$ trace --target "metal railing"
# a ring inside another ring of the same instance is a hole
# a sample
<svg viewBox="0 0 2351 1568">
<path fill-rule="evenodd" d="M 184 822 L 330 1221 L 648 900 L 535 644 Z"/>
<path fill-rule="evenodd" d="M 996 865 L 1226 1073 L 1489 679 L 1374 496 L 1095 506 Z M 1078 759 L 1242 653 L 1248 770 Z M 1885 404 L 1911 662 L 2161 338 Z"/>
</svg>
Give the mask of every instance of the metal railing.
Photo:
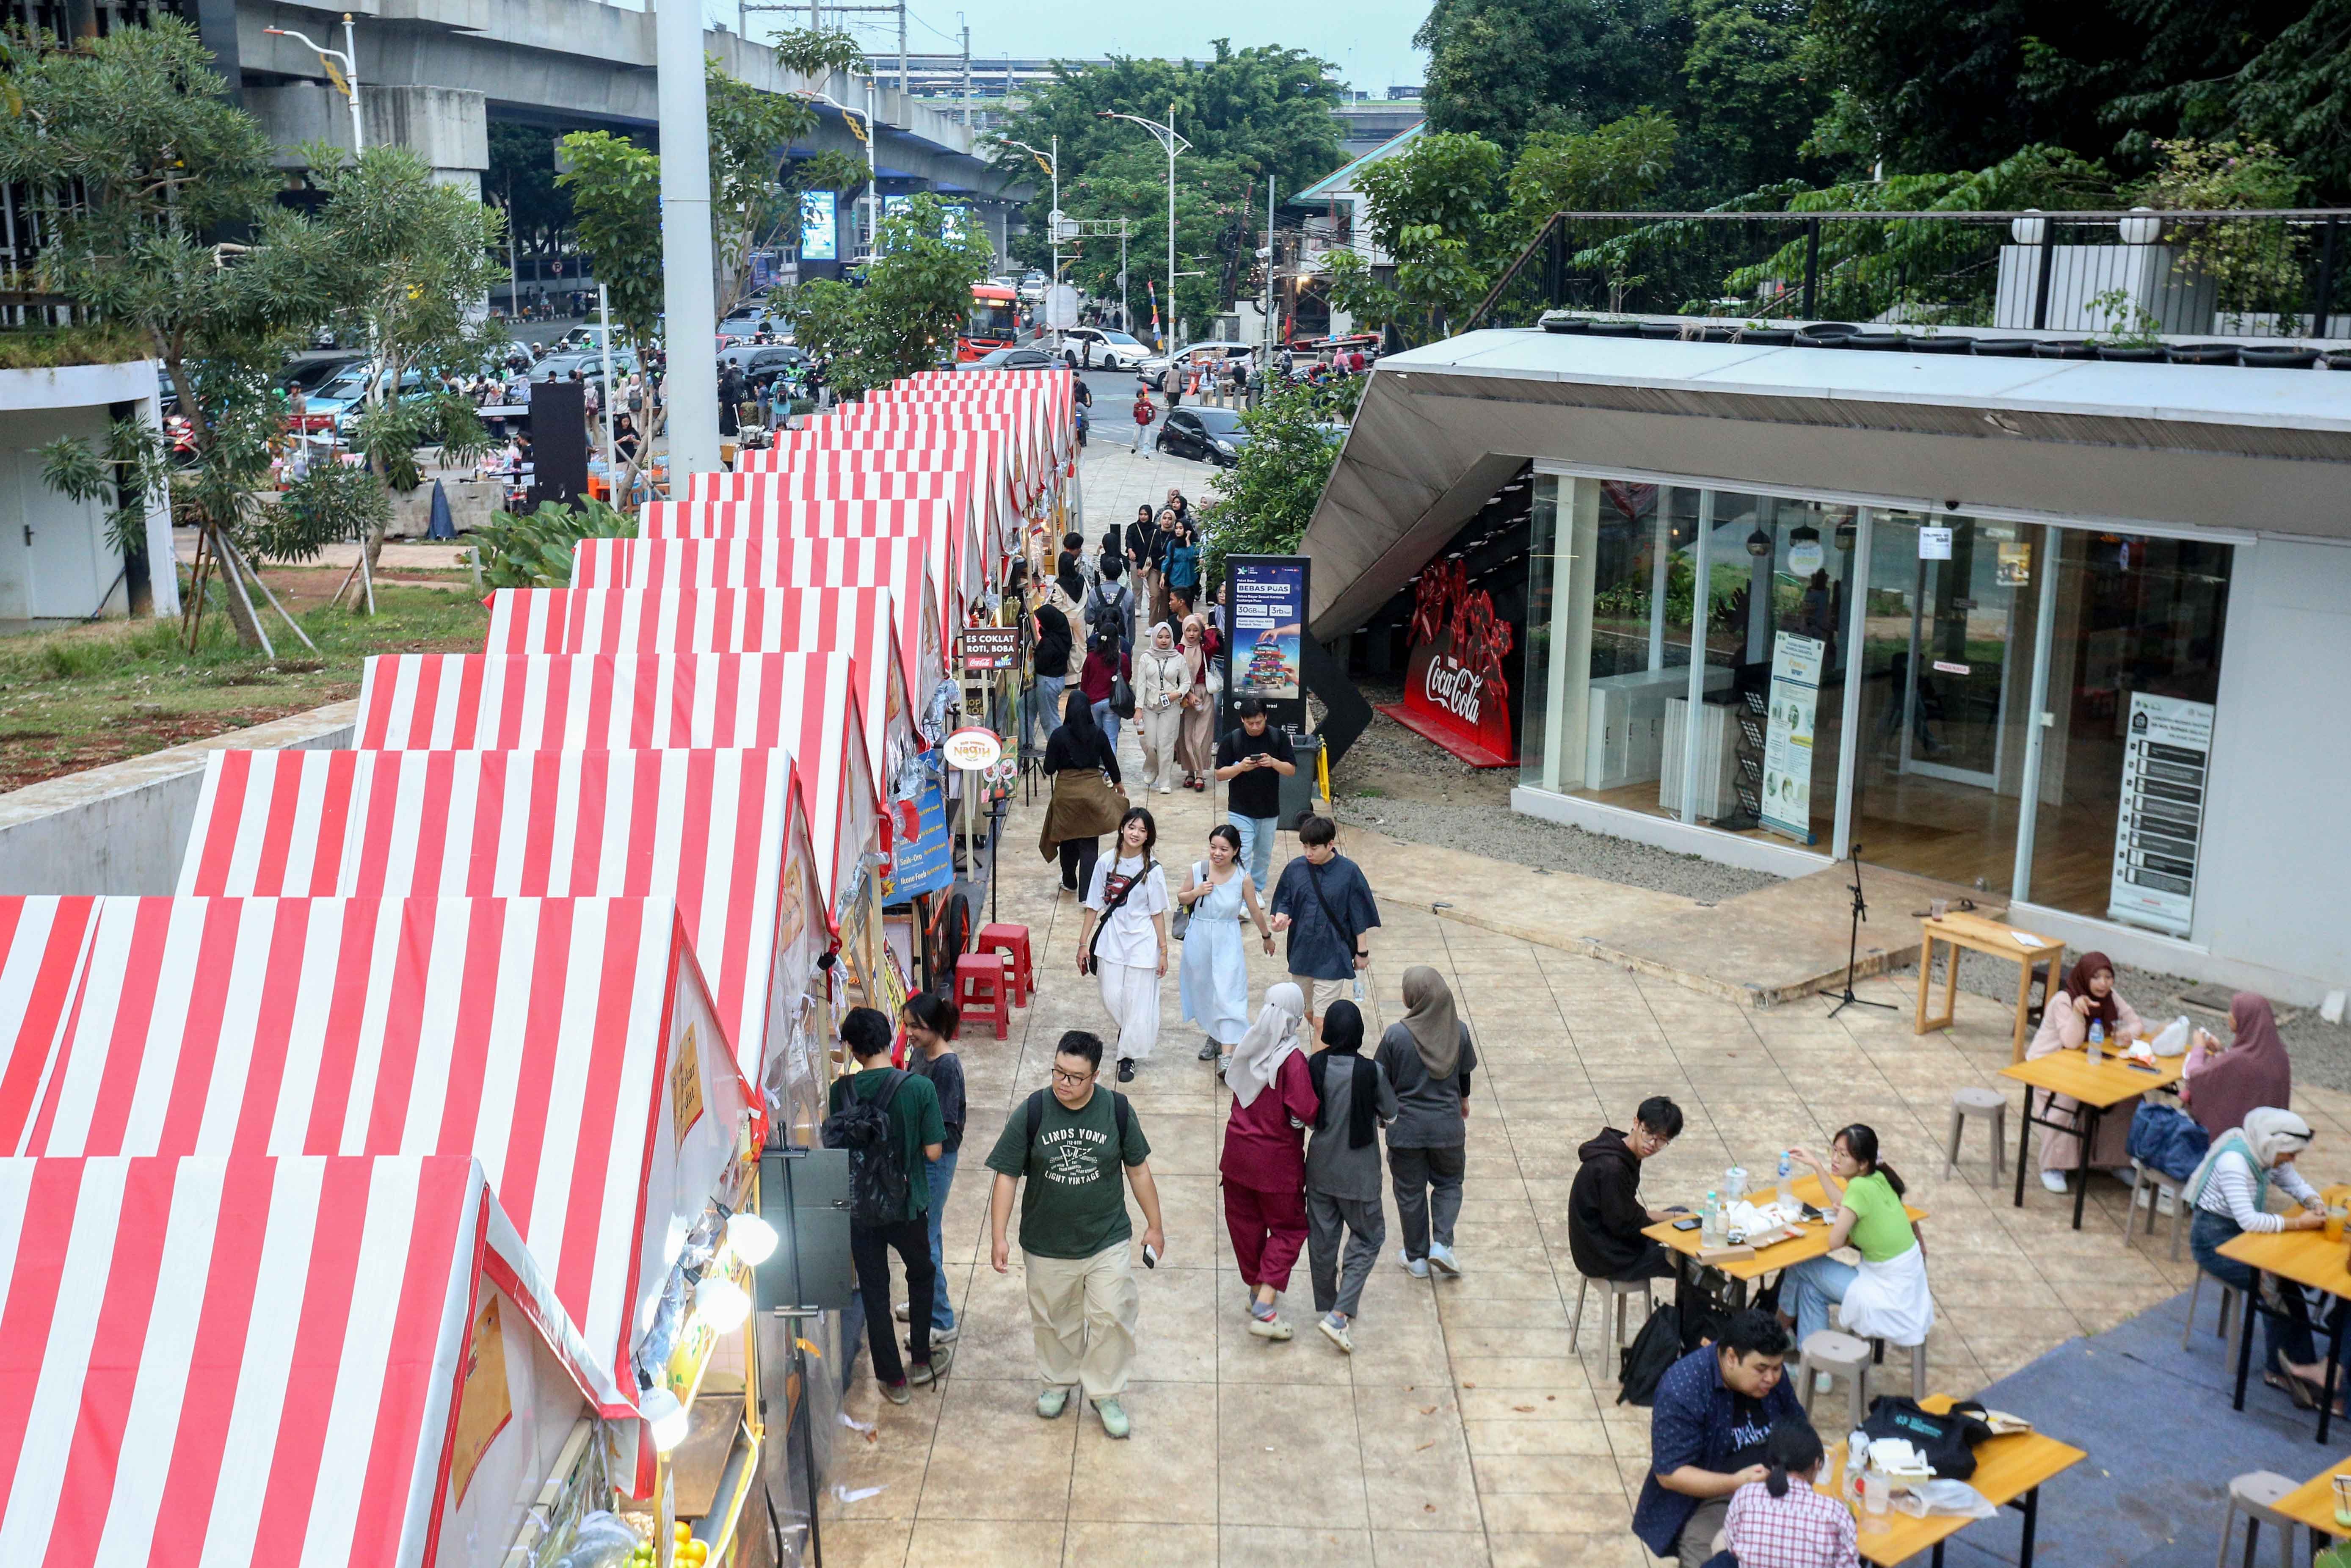
<svg viewBox="0 0 2351 1568">
<path fill-rule="evenodd" d="M 1555 213 L 1511 263 L 1464 327 L 1531 324 L 1547 308 L 1628 316 L 1671 315 L 1784 325 L 1826 319 L 1902 327 L 2078 332 L 2114 341 L 2199 336 L 2231 339 L 2351 340 L 2351 209 L 2208 211 L 1987 212 Z"/>
</svg>

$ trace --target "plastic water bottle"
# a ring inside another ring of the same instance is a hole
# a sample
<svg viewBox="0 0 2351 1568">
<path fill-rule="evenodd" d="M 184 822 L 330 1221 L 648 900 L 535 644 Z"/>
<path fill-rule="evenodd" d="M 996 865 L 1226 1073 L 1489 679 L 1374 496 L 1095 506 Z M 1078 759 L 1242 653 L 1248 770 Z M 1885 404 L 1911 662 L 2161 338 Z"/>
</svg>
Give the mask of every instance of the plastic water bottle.
<svg viewBox="0 0 2351 1568">
<path fill-rule="evenodd" d="M 1796 1212 L 1797 1205 L 1792 1181 L 1792 1163 L 1791 1152 L 1783 1149 L 1779 1156 L 1775 1194 L 1775 1200 L 1782 1208 L 1792 1213 Z"/>
<path fill-rule="evenodd" d="M 2094 1019 L 2090 1023 L 2088 1029 L 2086 1052 L 2089 1062 L 2094 1065 L 2100 1063 L 2103 1058 L 2103 1047 L 2105 1036 L 2105 1027 L 2102 1019 Z"/>
<path fill-rule="evenodd" d="M 1721 1211 L 1717 1192 L 1710 1189 L 1706 1195 L 1702 1209 L 1701 1242 L 1703 1246 L 1710 1249 L 1721 1246 L 1723 1239 Z"/>
</svg>

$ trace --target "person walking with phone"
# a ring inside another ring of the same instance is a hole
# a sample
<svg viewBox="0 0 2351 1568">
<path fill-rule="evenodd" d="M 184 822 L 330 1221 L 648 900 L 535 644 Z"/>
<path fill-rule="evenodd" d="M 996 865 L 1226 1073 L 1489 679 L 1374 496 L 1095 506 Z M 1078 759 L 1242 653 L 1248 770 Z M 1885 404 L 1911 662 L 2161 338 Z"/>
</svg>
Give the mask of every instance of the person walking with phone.
<svg viewBox="0 0 2351 1568">
<path fill-rule="evenodd" d="M 1297 831 L 1302 853 L 1287 863 L 1275 885 L 1271 905 L 1273 930 L 1289 933 L 1289 974 L 1311 998 L 1308 1019 L 1316 1021 L 1370 964 L 1368 934 L 1381 924 L 1375 902 L 1361 868 L 1336 851 L 1337 825 L 1329 818 L 1310 814 L 1301 818 Z"/>
<path fill-rule="evenodd" d="M 1459 1022 L 1449 988 L 1433 967 L 1414 965 L 1404 972 L 1402 990 L 1405 1017 L 1383 1033 L 1376 1053 L 1377 1065 L 1394 1088 L 1400 1113 L 1387 1133 L 1388 1164 L 1403 1235 L 1399 1262 L 1414 1276 L 1426 1278 L 1433 1265 L 1440 1274 L 1457 1278 L 1461 1270 L 1451 1249 L 1466 1170 L 1466 1122 L 1477 1055 L 1467 1026 Z"/>
<path fill-rule="evenodd" d="M 932 1317 L 937 1274 L 925 1218 L 930 1203 L 925 1164 L 945 1153 L 946 1128 L 931 1081 L 891 1066 L 893 1030 L 888 1018 L 872 1008 L 852 1008 L 842 1020 L 841 1034 L 857 1070 L 834 1081 L 821 1137 L 825 1146 L 850 1151 L 851 1249 L 874 1375 L 885 1398 L 902 1406 L 911 1399 L 910 1385 L 933 1385 L 946 1371 L 953 1348 L 932 1345 Z M 907 1274 L 910 1368 L 902 1362 L 893 1323 L 888 1252 L 895 1249 Z"/>
<path fill-rule="evenodd" d="M 1245 860 L 1255 884 L 1261 889 L 1270 888 L 1270 856 L 1280 810 L 1280 779 L 1295 773 L 1294 751 L 1286 734 L 1271 723 L 1260 700 L 1244 695 L 1233 706 L 1238 724 L 1219 739 L 1215 757 L 1215 779 L 1228 784 L 1226 821 L 1240 834 Z"/>
<path fill-rule="evenodd" d="M 1134 1353 L 1140 1299 L 1128 1252 L 1134 1230 L 1118 1177 L 1122 1168 L 1144 1216 L 1143 1253 L 1145 1267 L 1154 1267 L 1166 1247 L 1158 1197 L 1148 1160 L 1150 1146 L 1125 1095 L 1099 1088 L 1103 1042 L 1090 1031 L 1071 1030 L 1061 1036 L 1050 1071 L 1050 1092 L 1034 1092 L 1014 1109 L 986 1162 L 994 1176 L 990 1198 L 991 1267 L 999 1274 L 1009 1273 L 1008 1228 L 1016 1189 L 1022 1198 L 1019 1239 L 1041 1392 L 1035 1405 L 1040 1419 L 1058 1419 L 1076 1386 L 1093 1406 L 1109 1438 L 1128 1438 L 1132 1425 L 1123 1402 Z"/>
<path fill-rule="evenodd" d="M 1148 1058 L 1155 1043 L 1159 1024 L 1160 984 L 1167 970 L 1167 917 L 1170 903 L 1163 872 L 1155 859 L 1156 823 L 1148 810 L 1133 807 L 1122 817 L 1113 854 L 1099 860 L 1086 898 L 1079 941 L 1079 973 L 1096 977 L 1103 1006 L 1116 1027 L 1117 1081 L 1132 1082 L 1136 1062 Z"/>
<path fill-rule="evenodd" d="M 1291 1340 L 1294 1331 L 1278 1306 L 1308 1236 L 1303 1133 L 1314 1122 L 1318 1103 L 1303 1051 L 1304 998 L 1297 986 L 1284 983 L 1269 988 L 1264 1007 L 1233 1051 L 1225 1080 L 1233 1096 L 1219 1161 L 1228 1231 L 1244 1283 L 1249 1291 L 1248 1333 L 1277 1343 Z"/>
</svg>

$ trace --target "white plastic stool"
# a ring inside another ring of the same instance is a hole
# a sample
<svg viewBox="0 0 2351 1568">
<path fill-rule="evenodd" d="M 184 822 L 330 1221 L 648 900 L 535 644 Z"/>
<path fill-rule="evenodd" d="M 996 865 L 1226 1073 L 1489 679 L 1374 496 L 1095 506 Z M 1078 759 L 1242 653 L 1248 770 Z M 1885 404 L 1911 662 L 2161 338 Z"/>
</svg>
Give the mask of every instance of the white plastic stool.
<svg viewBox="0 0 2351 1568">
<path fill-rule="evenodd" d="M 2225 1341 L 2229 1335 L 2232 1309 L 2241 1305 L 2241 1293 L 2234 1288 L 2222 1283 L 2216 1279 L 2215 1282 L 2220 1291 L 2219 1314 L 2215 1331 L 2217 1336 Z M 2192 1285 L 2181 1342 L 2183 1351 L 2188 1349 L 2192 1333 L 2196 1311 L 2205 1273 L 2199 1266 Z"/>
<path fill-rule="evenodd" d="M 1956 1173 L 1965 1121 L 1972 1117 L 1989 1117 L 1994 1186 L 2001 1180 L 2004 1161 L 2006 1095 L 1999 1090 L 1982 1087 L 1968 1087 L 1956 1090 L 1952 1097 L 1947 1150 L 1946 1176 Z"/>
<path fill-rule="evenodd" d="M 1604 1310 L 1604 1316 L 1613 1306 L 1616 1346 L 1622 1347 L 1625 1342 L 1627 1299 L 1636 1292 L 1644 1298 L 1645 1318 L 1654 1310 L 1653 1281 L 1647 1278 L 1631 1281 L 1605 1280 L 1599 1281 L 1607 1293 Z M 1571 1335 L 1570 1354 L 1576 1353 L 1586 1297 L 1593 1280 L 1586 1275 L 1581 1279 Z"/>
<path fill-rule="evenodd" d="M 2126 1214 L 2123 1233 L 2126 1247 L 2129 1248 L 2142 1188 L 2147 1188 L 2147 1211 L 2146 1232 L 2150 1236 L 2154 1233 L 2159 1198 L 2168 1197 L 2172 1204 L 2168 1258 L 2175 1262 L 2179 1259 L 2182 1228 L 2188 1206 L 2181 1200 L 2181 1185 L 2135 1158 L 2131 1162 L 2133 1173 L 2131 1204 Z"/>
<path fill-rule="evenodd" d="M 2238 1517 L 2243 1517 L 2246 1533 L 2243 1561 L 2249 1565 L 2254 1559 L 2259 1526 L 2266 1521 L 2279 1530 L 2279 1557 L 2281 1568 L 2294 1568 L 2294 1547 L 2298 1523 L 2273 1506 L 2296 1489 L 2298 1483 L 2274 1472 L 2256 1471 L 2237 1475 L 2229 1484 L 2229 1504 L 2220 1539 L 2217 1568 L 2228 1568 L 2231 1542 Z"/>
<path fill-rule="evenodd" d="M 1844 1378 L 1847 1385 L 1850 1410 L 1847 1429 L 1859 1428 L 1865 1416 L 1869 1401 L 1868 1387 L 1873 1352 L 1869 1343 L 1838 1331 L 1823 1329 L 1805 1338 L 1801 1348 L 1803 1385 L 1801 1399 L 1809 1416 L 1820 1375 Z"/>
</svg>

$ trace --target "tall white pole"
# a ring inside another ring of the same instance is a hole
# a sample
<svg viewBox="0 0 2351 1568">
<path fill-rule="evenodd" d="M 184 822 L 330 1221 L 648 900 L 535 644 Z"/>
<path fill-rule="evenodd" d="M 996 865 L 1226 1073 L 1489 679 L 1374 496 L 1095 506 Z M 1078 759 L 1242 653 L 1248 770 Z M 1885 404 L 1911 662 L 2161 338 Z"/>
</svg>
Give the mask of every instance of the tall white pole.
<svg viewBox="0 0 2351 1568">
<path fill-rule="evenodd" d="M 869 234 L 868 256 L 870 260 L 879 256 L 879 225 L 881 213 L 876 157 L 877 127 L 874 114 L 875 87 L 874 78 L 869 74 L 867 85 L 866 128 L 866 148 L 869 168 L 868 197 Z"/>
<path fill-rule="evenodd" d="M 661 160 L 668 434 L 672 486 L 683 496 L 684 476 L 719 467 L 717 398 L 713 360 L 716 329 L 702 0 L 656 0 L 657 97 Z"/>
<path fill-rule="evenodd" d="M 602 353 L 602 409 L 604 431 L 604 456 L 608 468 L 608 486 L 611 481 L 611 467 L 615 460 L 614 424 L 614 406 L 617 401 L 617 389 L 613 380 L 611 359 L 611 330 L 607 284 L 600 279 L 597 286 Z M 618 508 L 626 506 L 615 490 L 611 503 Z"/>
<path fill-rule="evenodd" d="M 1050 177 L 1052 224 L 1051 242 L 1052 256 L 1052 288 L 1057 291 L 1061 284 L 1062 266 L 1061 252 L 1061 234 L 1058 179 L 1058 133 L 1051 138 L 1051 155 L 1049 172 Z M 1063 346 L 1062 332 L 1057 315 L 1055 329 L 1055 350 L 1058 356 Z M 1053 298 L 1049 291 L 1049 301 Z"/>
<path fill-rule="evenodd" d="M 1275 220 L 1275 177 L 1268 174 L 1268 227 L 1266 233 L 1266 258 L 1264 275 L 1264 305 L 1263 320 L 1265 346 L 1259 370 L 1258 384 L 1262 393 L 1267 384 L 1265 377 L 1272 366 L 1276 338 L 1273 318 L 1274 285 L 1274 269 L 1276 259 Z"/>
<path fill-rule="evenodd" d="M 1128 243 L 1131 222 L 1123 216 L 1121 220 L 1121 260 L 1119 281 L 1121 292 L 1120 308 L 1120 329 L 1131 334 L 1132 323 L 1128 302 Z"/>
<path fill-rule="evenodd" d="M 355 156 L 364 152 L 364 143 L 352 15 L 345 12 L 342 18 L 346 37 L 345 59 L 348 68 L 349 104 L 353 129 Z"/>
<path fill-rule="evenodd" d="M 1167 198 L 1166 274 L 1170 286 L 1166 302 L 1165 326 L 1167 351 L 1171 356 L 1177 351 L 1176 301 L 1176 105 L 1171 101 L 1166 129 L 1167 172 Z M 1170 365 L 1171 378 L 1176 373 Z"/>
</svg>

